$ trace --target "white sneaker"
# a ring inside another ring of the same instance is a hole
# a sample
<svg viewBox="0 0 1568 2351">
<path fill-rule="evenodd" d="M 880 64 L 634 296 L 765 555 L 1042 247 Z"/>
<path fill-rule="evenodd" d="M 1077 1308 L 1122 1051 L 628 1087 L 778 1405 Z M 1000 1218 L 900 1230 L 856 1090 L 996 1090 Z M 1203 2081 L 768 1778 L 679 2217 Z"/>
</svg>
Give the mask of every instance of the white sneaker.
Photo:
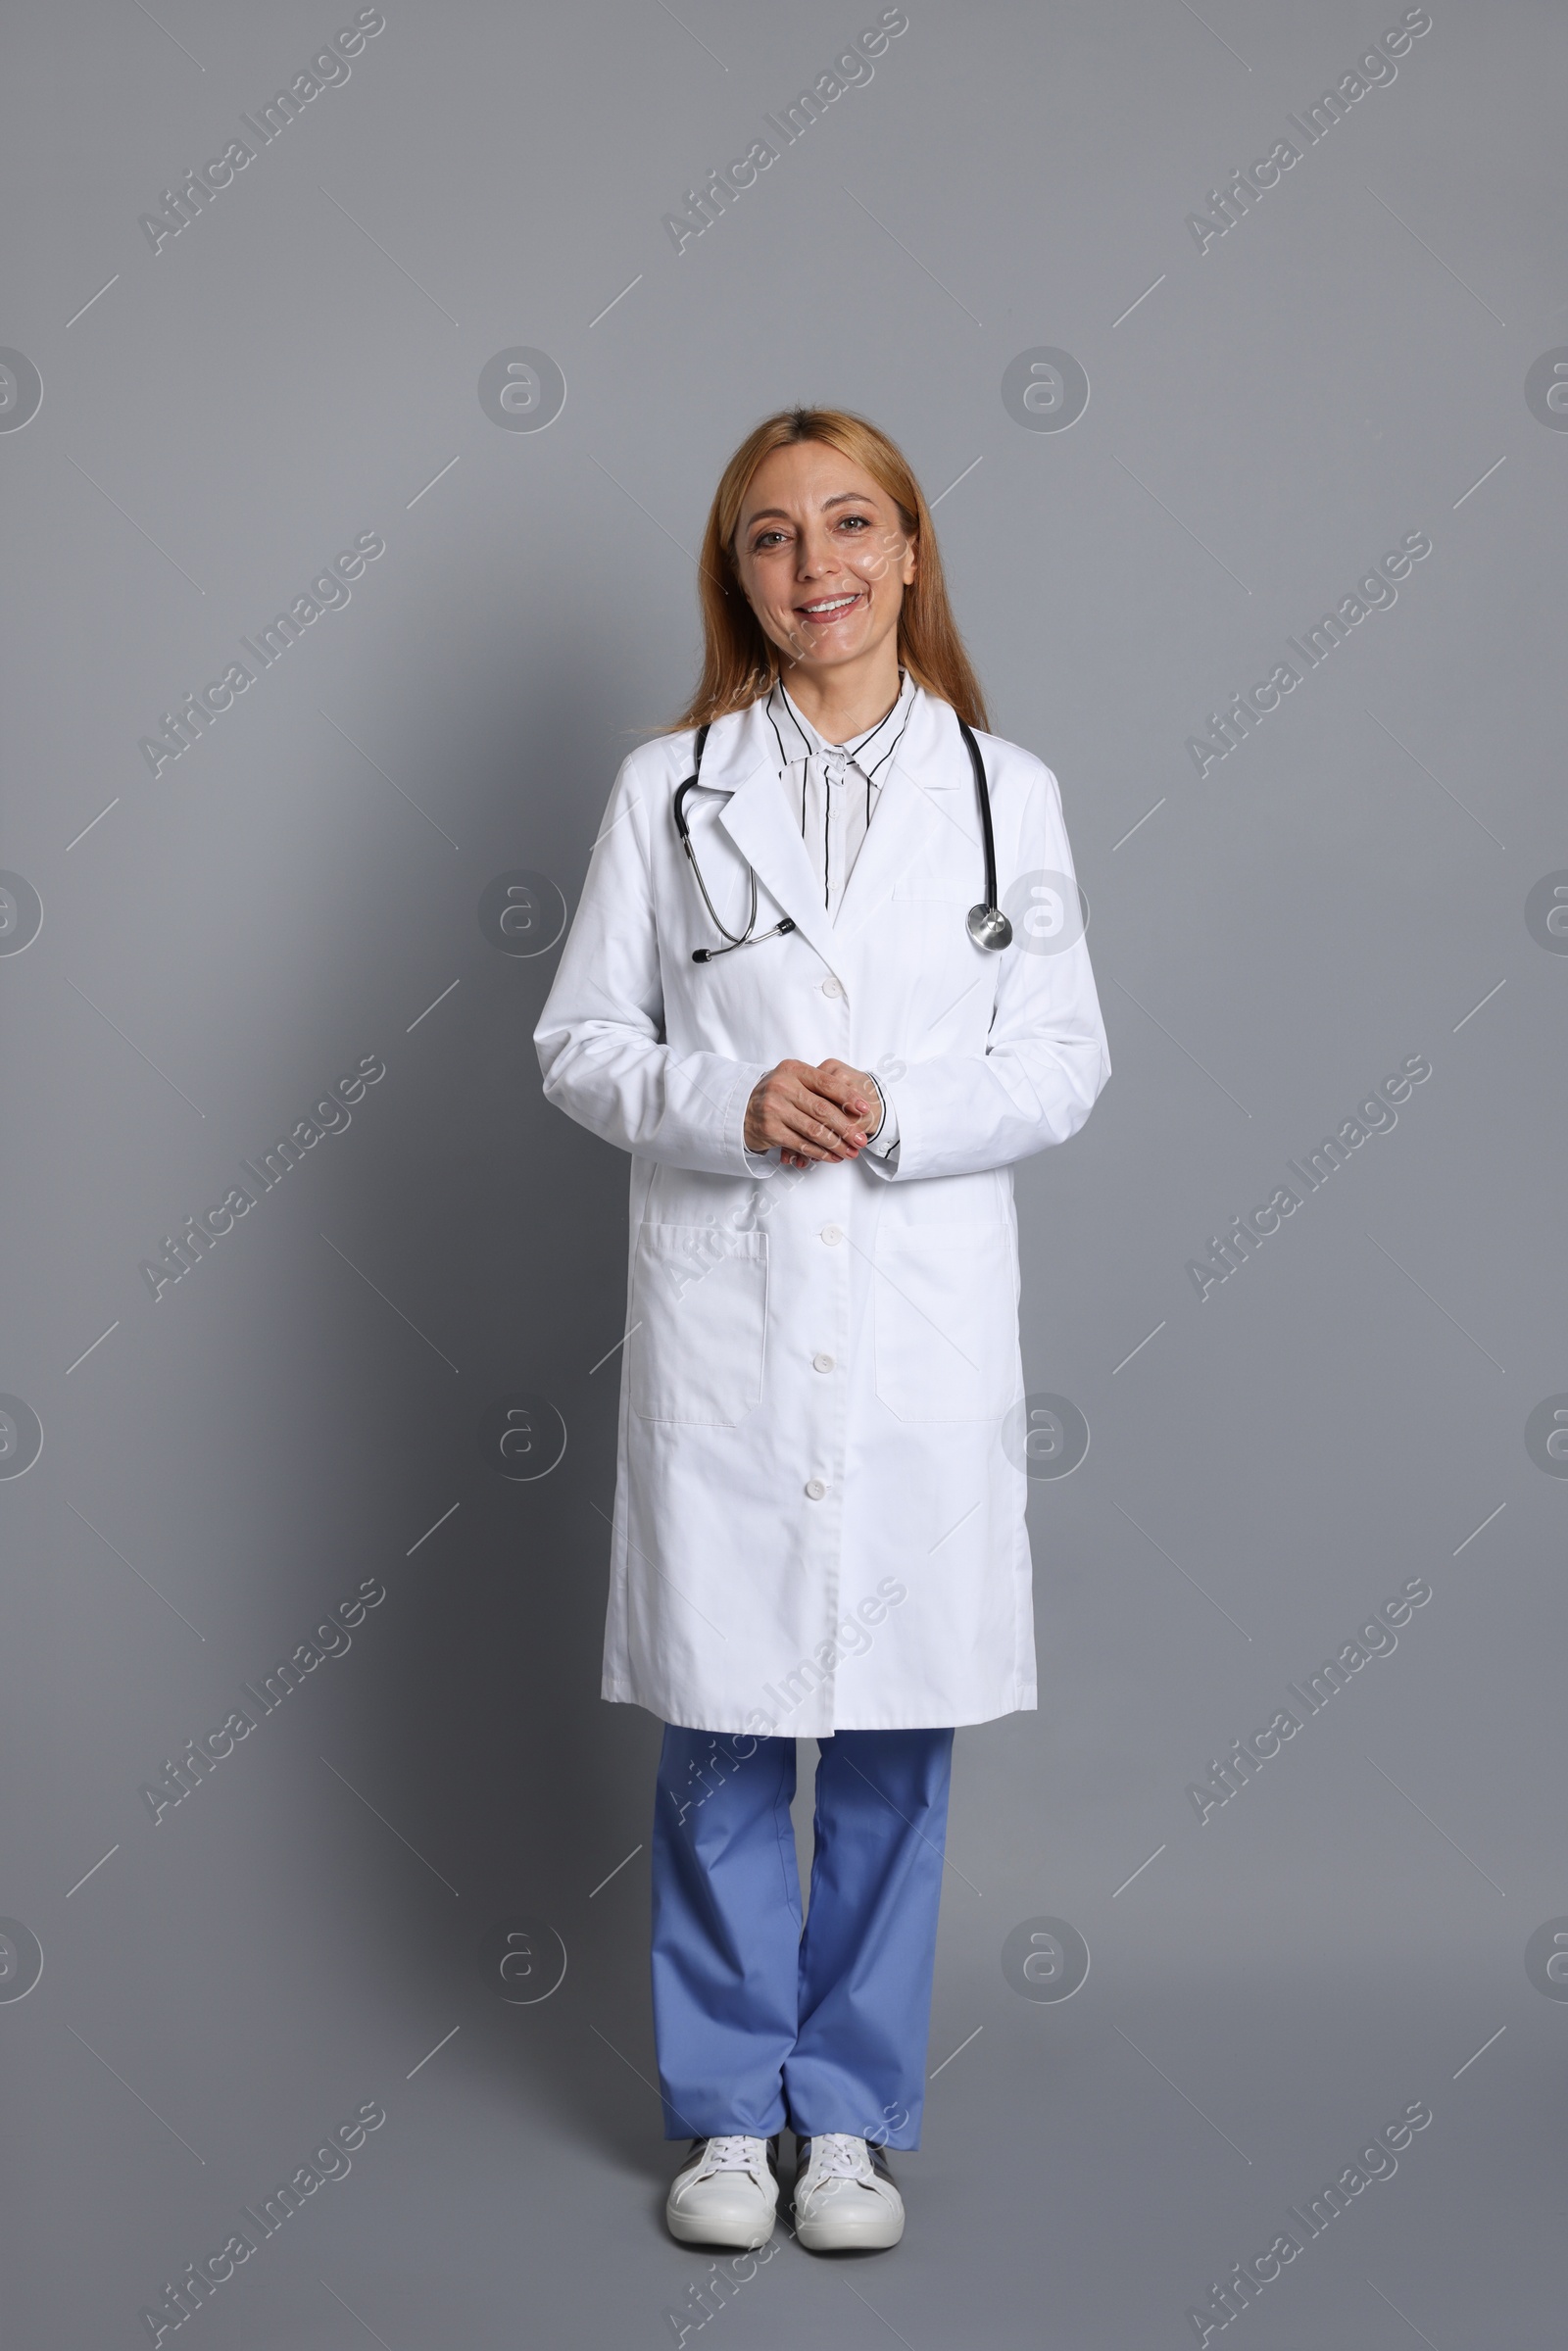
<svg viewBox="0 0 1568 2351">
<path fill-rule="evenodd" d="M 777 2140 L 737 2134 L 694 2138 L 689 2156 L 672 2180 L 664 2213 L 671 2234 L 681 2242 L 718 2245 L 751 2250 L 765 2244 L 772 2233 L 777 2216 Z"/>
<path fill-rule="evenodd" d="M 798 2141 L 799 2168 L 794 2190 L 793 2207 L 799 2242 L 810 2251 L 880 2250 L 898 2244 L 905 2229 L 905 2209 L 881 2146 L 849 2134 L 829 2133 Z"/>
</svg>

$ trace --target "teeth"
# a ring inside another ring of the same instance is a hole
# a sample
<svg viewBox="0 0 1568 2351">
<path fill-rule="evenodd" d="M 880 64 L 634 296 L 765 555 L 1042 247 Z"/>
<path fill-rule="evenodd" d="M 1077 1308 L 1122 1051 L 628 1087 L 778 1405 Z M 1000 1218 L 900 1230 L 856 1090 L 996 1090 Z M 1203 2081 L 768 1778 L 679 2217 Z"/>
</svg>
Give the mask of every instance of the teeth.
<svg viewBox="0 0 1568 2351">
<path fill-rule="evenodd" d="M 856 594 L 804 608 L 806 612 L 814 615 L 843 609 L 857 600 Z"/>
</svg>

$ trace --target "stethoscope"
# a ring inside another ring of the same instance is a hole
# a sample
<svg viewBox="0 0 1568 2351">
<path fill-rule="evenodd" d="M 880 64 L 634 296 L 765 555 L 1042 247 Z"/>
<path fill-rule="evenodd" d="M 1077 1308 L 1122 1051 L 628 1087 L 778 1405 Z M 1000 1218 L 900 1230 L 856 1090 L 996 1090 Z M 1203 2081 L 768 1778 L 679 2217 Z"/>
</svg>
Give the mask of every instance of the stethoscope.
<svg viewBox="0 0 1568 2351">
<path fill-rule="evenodd" d="M 761 935 L 754 933 L 758 906 L 758 879 L 755 867 L 750 867 L 750 906 L 745 929 L 739 935 L 729 932 L 716 911 L 704 880 L 683 808 L 687 796 L 699 786 L 702 759 L 710 727 L 706 721 L 696 735 L 694 773 L 677 787 L 673 802 L 674 825 L 709 913 L 726 943 L 723 947 L 694 949 L 691 960 L 702 964 L 744 946 L 796 930 L 795 918 L 786 916 Z M 995 849 L 988 784 L 978 744 L 968 724 L 959 715 L 958 724 L 972 763 L 983 841 L 986 901 L 969 908 L 964 921 L 970 940 L 985 950 L 1003 951 L 1012 943 L 1012 924 L 998 905 Z"/>
</svg>

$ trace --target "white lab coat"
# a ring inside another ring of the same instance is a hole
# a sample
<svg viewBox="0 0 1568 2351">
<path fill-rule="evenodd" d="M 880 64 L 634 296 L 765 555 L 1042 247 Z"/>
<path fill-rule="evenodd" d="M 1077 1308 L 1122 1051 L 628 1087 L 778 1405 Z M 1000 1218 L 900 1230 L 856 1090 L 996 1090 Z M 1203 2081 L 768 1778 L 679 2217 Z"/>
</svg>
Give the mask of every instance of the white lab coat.
<svg viewBox="0 0 1568 2351">
<path fill-rule="evenodd" d="M 548 1099 L 631 1156 L 627 1315 L 620 1380 L 617 1475 L 602 1693 L 689 1728 L 762 1736 L 969 1724 L 1037 1705 L 1023 1451 L 1004 1422 L 1023 1394 L 1012 1163 L 1077 1132 L 1110 1072 L 1105 1037 L 1085 942 L 1052 953 L 977 949 L 963 923 L 984 883 L 973 771 L 952 707 L 921 689 L 833 922 L 777 772 L 778 747 L 760 701 L 713 723 L 687 814 L 709 890 L 729 931 L 744 928 L 751 865 L 759 876 L 759 932 L 788 913 L 796 929 L 697 965 L 692 949 L 718 944 L 672 823 L 674 788 L 692 771 L 695 730 L 655 739 L 630 755 L 617 775 L 556 979 L 534 1034 Z M 834 1057 L 880 1075 L 900 1121 L 894 1156 L 790 1168 L 745 1150 L 742 1122 L 754 1085 L 781 1059 Z M 980 733 L 994 814 L 999 893 L 1039 870 L 1073 877 L 1055 776 L 1024 749 Z M 613 1338 L 581 1334 L 597 1355 Z"/>
</svg>

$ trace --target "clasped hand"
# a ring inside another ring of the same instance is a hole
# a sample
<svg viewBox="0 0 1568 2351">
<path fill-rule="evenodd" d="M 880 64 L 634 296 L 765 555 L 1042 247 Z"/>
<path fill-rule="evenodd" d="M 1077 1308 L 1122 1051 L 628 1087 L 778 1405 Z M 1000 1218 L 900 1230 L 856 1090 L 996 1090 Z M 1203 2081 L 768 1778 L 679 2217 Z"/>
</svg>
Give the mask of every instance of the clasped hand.
<svg viewBox="0 0 1568 2351">
<path fill-rule="evenodd" d="M 882 1097 L 873 1077 L 832 1057 L 815 1066 L 794 1059 L 783 1060 L 757 1084 L 748 1103 L 744 1126 L 745 1146 L 758 1153 L 779 1146 L 784 1165 L 804 1168 L 813 1161 L 833 1161 L 857 1157 L 883 1115 Z"/>
</svg>

